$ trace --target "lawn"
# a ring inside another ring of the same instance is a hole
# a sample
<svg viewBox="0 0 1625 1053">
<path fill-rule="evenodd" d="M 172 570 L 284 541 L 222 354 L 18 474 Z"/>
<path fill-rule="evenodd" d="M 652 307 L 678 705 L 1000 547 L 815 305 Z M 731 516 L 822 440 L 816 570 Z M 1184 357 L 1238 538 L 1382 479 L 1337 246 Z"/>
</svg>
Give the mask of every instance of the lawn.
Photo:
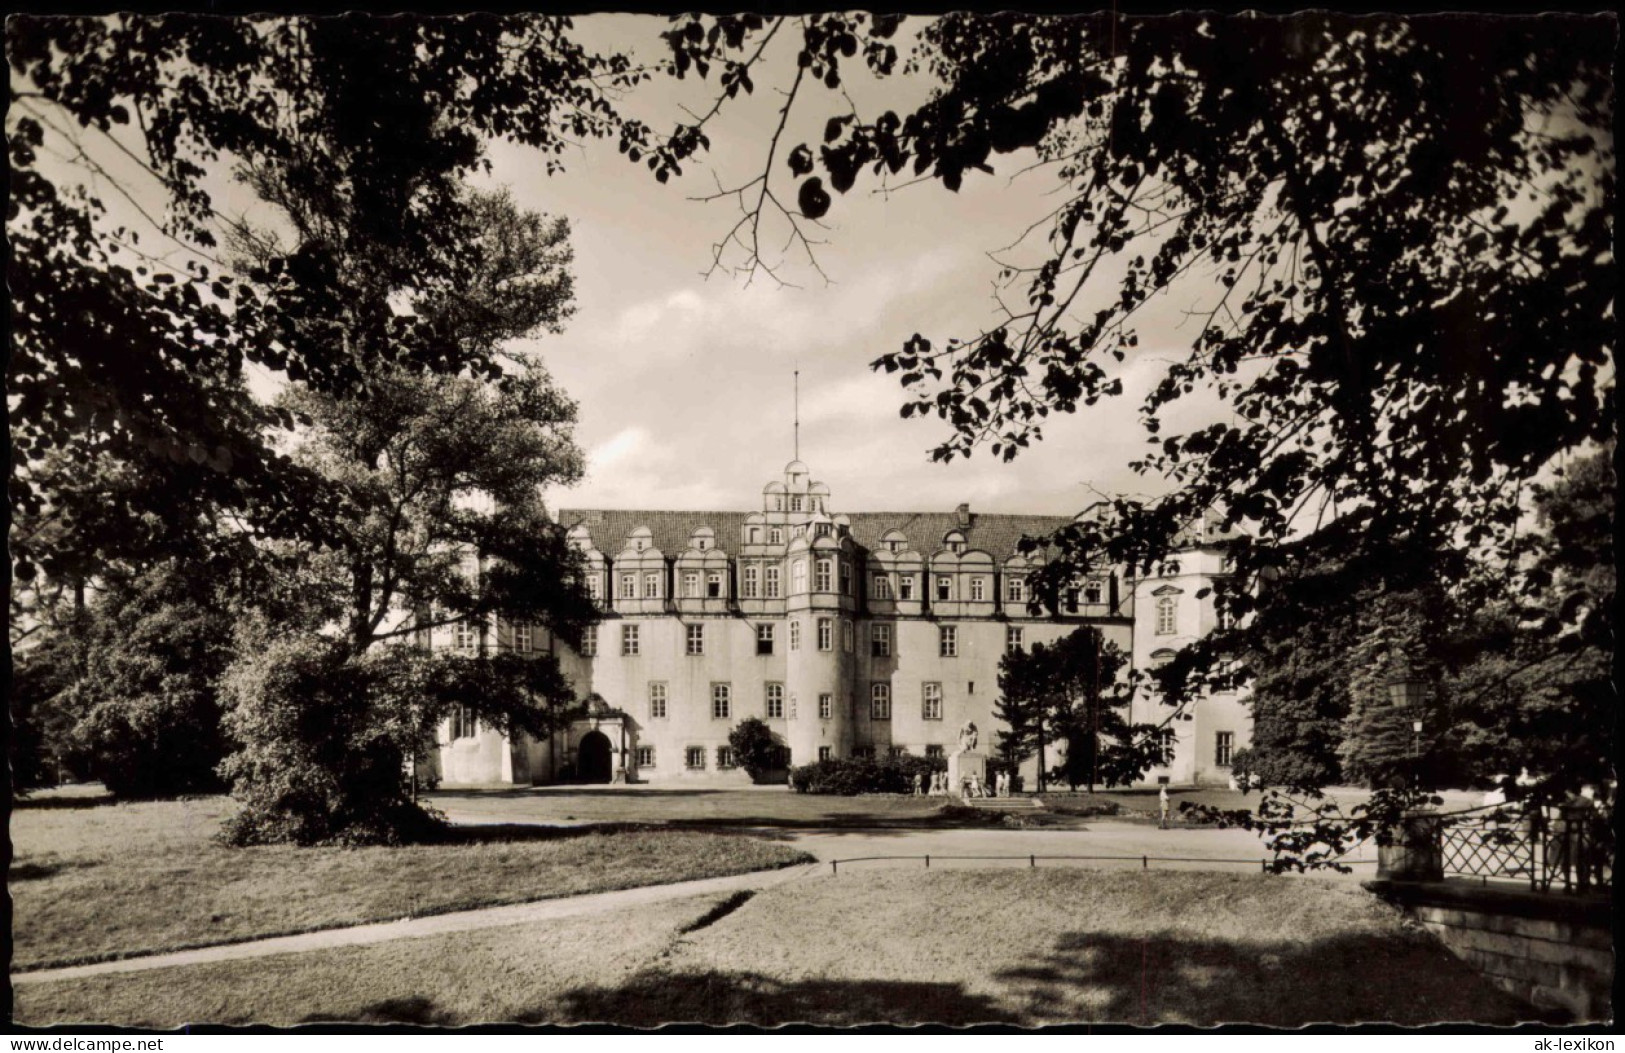
<svg viewBox="0 0 1625 1053">
<path fill-rule="evenodd" d="M 1214 1024 L 1239 1021 L 1291 1028 L 1315 1022 L 1510 1023 L 1530 1015 L 1378 900 L 1354 886 L 1295 879 L 1199 872 L 953 871 L 873 870 L 805 878 L 758 893 L 719 918 L 720 894 L 630 910 L 613 919 L 580 918 L 362 947 L 15 987 L 20 1023 L 107 1022 L 168 1028 L 187 1023 L 392 1019 L 449 1026 L 488 1021 L 616 1023 L 644 1027 L 675 1021 L 824 1024 L 1001 1022 L 1028 1025 L 1081 1022 Z M 686 934 L 681 930 L 711 915 L 711 923 Z"/>
<path fill-rule="evenodd" d="M 59 797 L 21 803 L 11 815 L 14 970 L 134 955 L 484 906 L 666 883 L 786 866 L 808 860 L 804 853 L 758 838 L 721 832 L 623 829 L 577 831 L 506 826 L 463 832 L 447 843 L 394 848 L 302 849 L 282 846 L 232 849 L 212 840 L 233 804 L 226 798 L 124 804 Z"/>
<path fill-rule="evenodd" d="M 441 790 L 428 798 L 435 806 L 456 817 L 479 821 L 566 822 L 570 821 L 666 823 L 702 827 L 709 826 L 803 828 L 917 826 L 931 825 L 946 799 L 940 798 L 887 795 L 849 797 L 803 794 L 780 788 L 749 789 L 663 788 L 599 789 L 573 787 L 557 788 L 473 790 Z"/>
</svg>

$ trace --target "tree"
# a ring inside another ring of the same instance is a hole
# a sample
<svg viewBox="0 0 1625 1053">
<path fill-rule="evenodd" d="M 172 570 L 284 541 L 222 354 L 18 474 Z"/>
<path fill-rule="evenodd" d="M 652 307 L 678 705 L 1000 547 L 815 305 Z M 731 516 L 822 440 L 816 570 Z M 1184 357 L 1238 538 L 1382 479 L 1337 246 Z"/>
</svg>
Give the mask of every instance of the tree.
<svg viewBox="0 0 1625 1053">
<path fill-rule="evenodd" d="M 262 621 L 244 626 L 240 656 L 222 681 L 229 706 L 226 725 L 240 746 L 221 766 L 242 806 L 226 825 L 225 836 L 230 843 L 360 844 L 401 843 L 433 837 L 439 823 L 415 801 L 403 769 L 456 706 L 468 706 L 504 734 L 547 734 L 563 711 L 538 704 L 538 699 L 568 699 L 569 687 L 553 661 L 510 654 L 469 655 L 398 646 L 353 655 L 343 640 L 273 627 Z"/>
<path fill-rule="evenodd" d="M 77 718 L 72 733 L 78 749 L 89 758 L 90 772 L 114 794 L 123 797 L 168 796 L 183 793 L 217 792 L 223 785 L 217 770 L 227 751 L 217 684 L 231 657 L 238 579 L 233 580 L 229 566 L 192 561 L 159 565 L 128 581 L 111 581 L 78 631 L 86 656 L 78 676 L 62 691 L 61 704 Z"/>
<path fill-rule="evenodd" d="M 753 780 L 758 780 L 769 771 L 781 767 L 780 748 L 776 742 L 769 727 L 760 718 L 750 717 L 741 721 L 729 734 L 729 743 L 734 751 L 737 762 Z"/>
<path fill-rule="evenodd" d="M 1522 556 L 1520 496 L 1554 457 L 1609 436 L 1615 414 L 1610 364 L 1613 335 L 1613 22 L 1596 18 L 1476 19 L 1311 13 L 1289 17 L 952 15 L 926 23 L 903 72 L 935 75 L 942 86 L 912 112 L 859 113 L 847 98 L 834 104 L 820 144 L 768 141 L 757 179 L 728 193 L 745 211 L 724 248 L 743 246 L 745 270 L 762 270 L 761 217 L 775 208 L 798 234 L 834 210 L 832 196 L 904 173 L 954 189 L 1005 155 L 1055 173 L 1059 202 L 1033 241 L 1001 255 L 1001 318 L 983 331 L 941 341 L 917 335 L 876 362 L 909 390 L 903 416 L 936 414 L 951 430 L 933 455 L 943 461 L 983 448 L 1008 459 L 1042 437 L 1044 420 L 1120 395 L 1125 368 L 1150 363 L 1158 377 L 1141 410 L 1149 448 L 1137 467 L 1172 481 L 1173 492 L 1155 501 L 1120 499 L 1108 521 L 1078 521 L 1047 539 L 1056 554 L 1039 584 L 1048 599 L 1088 566 L 1128 564 L 1148 571 L 1188 523 L 1211 516 L 1250 535 L 1233 548 L 1236 582 L 1225 602 L 1238 618 L 1274 595 L 1264 582 L 1311 572 L 1327 554 L 1365 565 L 1406 557 L 1465 565 L 1488 557 L 1513 567 Z M 798 61 L 785 84 L 780 125 L 820 87 L 834 93 L 859 60 L 878 78 L 894 74 L 896 19 L 840 14 L 777 19 L 683 18 L 666 36 L 677 74 L 720 68 L 725 83 L 747 82 L 770 35 L 799 30 Z M 1199 319 L 1187 354 L 1140 346 L 1136 320 L 1167 295 Z M 1218 403 L 1218 423 L 1167 436 L 1163 421 L 1189 401 Z M 1210 674 L 1237 655 L 1209 649 L 1182 671 Z M 1173 703 L 1192 697 L 1200 682 L 1165 678 Z"/>
<path fill-rule="evenodd" d="M 1040 793 L 1047 775 L 1045 747 L 1064 735 L 1070 744 L 1067 759 L 1055 771 L 1071 783 L 1086 782 L 1091 792 L 1102 776 L 1108 785 L 1131 781 L 1151 763 L 1146 741 L 1152 728 L 1129 726 L 1124 714 L 1129 698 L 1116 684 L 1119 673 L 1128 659 L 1095 628 L 1085 627 L 1049 645 L 1037 643 L 1029 650 L 1008 651 L 1001 661 L 999 680 L 1000 697 L 995 703 L 995 715 L 1009 727 L 998 732 L 998 750 L 1014 765 L 1035 754 L 1038 758 Z"/>
<path fill-rule="evenodd" d="M 173 14 L 97 18 L 20 16 L 6 21 L 11 96 L 7 122 L 11 183 L 8 280 L 13 306 L 8 406 L 16 460 L 11 497 L 25 516 L 61 520 L 57 530 L 11 536 L 17 577 L 85 578 L 123 551 L 120 541 L 189 544 L 199 534 L 218 539 L 217 514 L 235 515 L 264 536 L 320 539 L 326 510 L 318 484 L 279 453 L 273 423 L 292 429 L 297 419 L 256 406 L 243 387 L 243 368 L 250 363 L 335 397 L 359 391 L 375 364 L 421 373 L 501 375 L 492 342 L 469 334 L 470 314 L 446 308 L 431 322 L 393 311 L 392 300 L 470 288 L 467 270 L 484 264 L 466 250 L 488 228 L 462 180 L 482 168 L 482 137 L 506 137 L 543 150 L 551 168 L 566 144 L 580 137 L 614 135 L 639 144 L 648 130 L 618 120 L 611 99 L 646 76 L 622 56 L 594 56 L 570 40 L 568 18 L 481 15 L 455 19 L 295 18 L 259 19 Z M 224 213 L 210 194 L 211 177 L 233 169 L 275 207 L 288 244 L 244 269 L 219 252 L 223 241 L 271 244 L 248 218 Z M 90 524 L 75 521 L 73 484 L 93 468 L 124 476 L 120 498 Z"/>
</svg>

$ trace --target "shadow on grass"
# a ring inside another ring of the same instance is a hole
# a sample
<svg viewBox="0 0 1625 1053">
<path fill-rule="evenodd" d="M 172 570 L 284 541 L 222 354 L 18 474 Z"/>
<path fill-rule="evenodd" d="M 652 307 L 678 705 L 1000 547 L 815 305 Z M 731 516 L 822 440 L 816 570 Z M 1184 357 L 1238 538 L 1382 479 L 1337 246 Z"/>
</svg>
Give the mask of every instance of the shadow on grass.
<svg viewBox="0 0 1625 1053">
<path fill-rule="evenodd" d="M 1051 953 L 994 975 L 1011 989 L 1016 1010 L 1028 1022 L 1080 1021 L 1142 1025 L 1246 1023 L 1278 1027 L 1296 1027 L 1316 1023 L 1394 1023 L 1412 1026 L 1450 1022 L 1508 1025 L 1522 1020 L 1551 1019 L 1495 987 L 1432 940 L 1418 936 L 1353 935 L 1294 943 L 1260 943 L 1201 939 L 1171 932 L 1135 937 L 1071 931 L 1058 936 Z"/>
<path fill-rule="evenodd" d="M 684 798 L 712 796 L 735 793 L 740 791 L 725 789 L 659 789 L 638 787 L 609 789 L 600 789 L 587 785 L 559 785 L 546 787 L 503 787 L 463 789 L 459 788 L 436 788 L 430 796 L 434 798 L 451 798 L 467 800 L 502 798 L 526 798 L 544 800 L 561 796 L 574 796 L 623 800 L 645 797 L 660 798 Z"/>
<path fill-rule="evenodd" d="M 13 882 L 21 882 L 46 879 L 64 871 L 92 868 L 101 864 L 99 860 L 58 860 L 49 862 L 34 862 L 13 864 L 8 873 L 9 880 Z"/>
<path fill-rule="evenodd" d="M 118 799 L 109 794 L 99 795 L 28 797 L 14 798 L 11 804 L 12 810 L 79 810 L 110 806 L 118 803 Z"/>
<path fill-rule="evenodd" d="M 437 1008 L 433 1000 L 422 996 L 410 996 L 387 999 L 364 1008 L 353 1018 L 356 1023 L 398 1023 L 434 1027 L 454 1026 L 461 1022 L 453 1014 Z M 306 1024 L 331 1022 L 331 1018 L 316 1013 L 303 1018 L 300 1022 Z"/>
<path fill-rule="evenodd" d="M 1002 997 L 971 993 L 959 982 L 913 982 L 855 977 L 786 980 L 749 971 L 646 969 L 615 987 L 583 987 L 567 992 L 554 1004 L 519 1014 L 518 1023 L 611 1023 L 642 1028 L 678 1022 L 773 1025 L 803 1022 L 833 1027 L 870 1023 L 966 1025 L 984 1023 L 1042 1024 L 1091 1023 L 1139 1025 L 1247 1023 L 1288 1029 L 1315 1023 L 1394 1023 L 1412 1026 L 1445 1023 L 1512 1024 L 1522 1021 L 1562 1022 L 1560 1017 L 1534 1009 L 1501 992 L 1433 942 L 1421 937 L 1358 936 L 1264 946 L 1162 933 L 1139 938 L 1072 931 L 1057 938 L 1053 951 L 991 977 L 1005 989 Z M 974 961 L 965 962 L 967 973 L 981 972 Z"/>
<path fill-rule="evenodd" d="M 962 984 L 831 978 L 784 980 L 753 972 L 714 970 L 677 974 L 650 970 L 640 973 L 618 987 L 582 987 L 565 993 L 555 1007 L 520 1013 L 516 1023 L 608 1023 L 637 1027 L 651 1027 L 666 1023 L 747 1024 L 770 1025 L 803 1022 L 840 1026 L 880 1021 L 903 1022 L 933 1022 L 956 1025 L 1016 1022 L 1012 1015 L 990 1000 L 967 992 Z"/>
</svg>

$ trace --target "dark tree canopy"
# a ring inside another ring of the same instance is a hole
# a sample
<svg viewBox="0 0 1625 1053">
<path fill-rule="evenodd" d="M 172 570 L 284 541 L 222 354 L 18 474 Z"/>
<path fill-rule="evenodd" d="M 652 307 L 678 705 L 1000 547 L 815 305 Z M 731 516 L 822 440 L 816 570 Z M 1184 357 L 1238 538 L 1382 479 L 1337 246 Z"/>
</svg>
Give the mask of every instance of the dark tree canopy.
<svg viewBox="0 0 1625 1053">
<path fill-rule="evenodd" d="M 60 520 L 47 545 L 30 535 L 12 537 L 18 576 L 94 574 L 147 516 L 158 540 L 181 537 L 201 512 L 231 511 L 267 535 L 320 537 L 324 508 L 309 478 L 276 452 L 266 425 L 294 419 L 256 407 L 242 389 L 245 363 L 276 371 L 317 391 L 343 395 L 382 362 L 416 372 L 500 374 L 478 301 L 423 317 L 394 311 L 390 297 L 408 290 L 420 301 L 469 285 L 468 275 L 487 263 L 474 249 L 487 225 L 462 180 L 482 168 L 483 136 L 505 137 L 538 148 L 552 164 L 575 137 L 648 134 L 619 121 L 609 99 L 643 77 L 623 57 L 590 55 L 570 39 L 568 19 L 487 15 L 440 19 L 341 17 L 239 18 L 179 14 L 98 18 L 8 18 L 10 206 L 12 340 L 8 376 L 14 449 L 13 502 L 24 514 Z M 76 521 L 72 482 L 90 467 L 131 476 L 115 510 L 133 524 L 118 532 Z M 218 209 L 205 180 L 210 171 L 234 171 L 279 211 L 280 240 Z M 150 220 L 145 231 L 111 223 L 104 190 Z M 262 248 L 247 269 L 221 254 L 226 242 Z M 131 186 L 133 171 L 160 188 L 157 209 Z M 49 163 L 51 153 L 70 153 L 67 165 Z"/>
</svg>

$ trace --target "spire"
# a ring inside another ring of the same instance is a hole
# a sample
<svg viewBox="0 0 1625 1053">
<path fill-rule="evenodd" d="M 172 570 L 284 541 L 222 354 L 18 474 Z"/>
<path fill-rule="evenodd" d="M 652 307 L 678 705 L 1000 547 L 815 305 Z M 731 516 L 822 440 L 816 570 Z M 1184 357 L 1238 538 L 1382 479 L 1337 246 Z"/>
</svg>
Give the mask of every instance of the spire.
<svg viewBox="0 0 1625 1053">
<path fill-rule="evenodd" d="M 793 459 L 799 462 L 799 370 L 794 370 L 794 404 Z"/>
</svg>

